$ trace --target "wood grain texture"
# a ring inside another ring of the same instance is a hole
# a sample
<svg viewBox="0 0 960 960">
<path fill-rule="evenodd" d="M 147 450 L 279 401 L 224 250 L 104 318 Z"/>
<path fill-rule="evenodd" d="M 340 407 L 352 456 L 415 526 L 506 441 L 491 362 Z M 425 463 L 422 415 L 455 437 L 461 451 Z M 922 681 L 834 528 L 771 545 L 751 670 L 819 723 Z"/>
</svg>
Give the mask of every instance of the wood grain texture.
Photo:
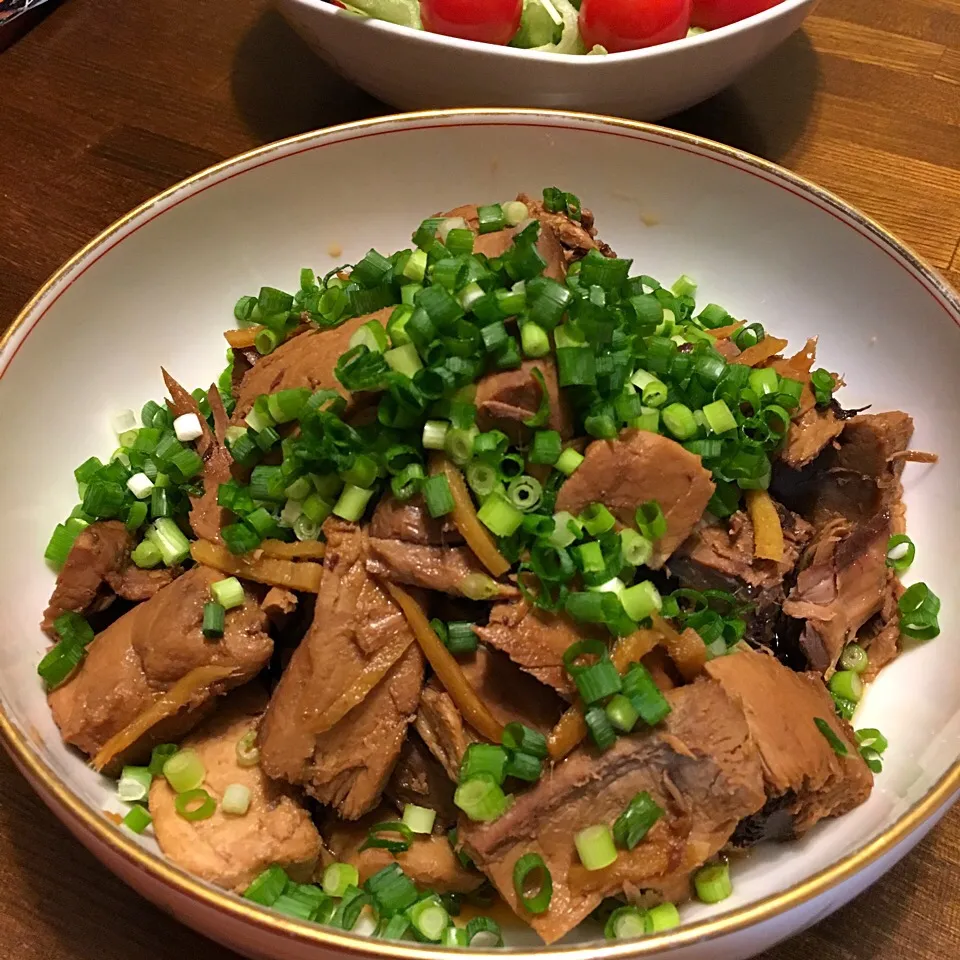
<svg viewBox="0 0 960 960">
<path fill-rule="evenodd" d="M 68 0 L 0 56 L 0 328 L 9 323 L 28 297 L 65 258 L 128 209 L 188 174 L 249 147 L 308 129 L 391 111 L 329 72 L 269 7 L 269 0 L 196 1 L 182 4 L 150 0 Z M 930 260 L 951 282 L 960 287 L 960 0 L 822 0 L 805 27 L 734 87 L 668 122 L 779 162 L 855 203 Z M 6 758 L 0 757 L 0 956 L 29 960 L 127 960 L 132 954 L 167 960 L 198 956 L 226 960 L 235 956 L 200 939 L 135 896 L 94 861 L 42 806 Z M 867 893 L 814 929 L 764 954 L 763 960 L 943 960 L 960 957 L 960 811 L 958 806 L 918 848 Z"/>
</svg>

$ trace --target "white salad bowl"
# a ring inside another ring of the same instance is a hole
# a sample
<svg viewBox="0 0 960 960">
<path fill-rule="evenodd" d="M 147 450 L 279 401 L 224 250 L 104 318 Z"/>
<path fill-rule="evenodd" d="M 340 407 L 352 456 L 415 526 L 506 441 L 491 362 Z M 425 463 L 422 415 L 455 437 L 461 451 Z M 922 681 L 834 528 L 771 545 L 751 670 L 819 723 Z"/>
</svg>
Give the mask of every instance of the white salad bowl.
<svg viewBox="0 0 960 960">
<path fill-rule="evenodd" d="M 324 0 L 278 0 L 279 9 L 310 45 L 329 64 L 354 83 L 386 103 L 405 110 L 480 106 L 531 107 L 587 111 L 654 121 L 706 99 L 724 88 L 793 33 L 813 6 L 814 0 L 784 0 L 773 8 L 716 31 L 636 51 L 596 56 L 557 55 L 456 39 L 377 20 L 361 18 Z"/>
<path fill-rule="evenodd" d="M 31 300 L 0 344 L 0 451 L 8 468 L 0 473 L 0 624 L 0 729 L 9 752 L 44 800 L 82 842 L 128 883 L 188 925 L 251 957 L 293 960 L 339 955 L 428 959 L 458 951 L 365 938 L 287 919 L 195 879 L 160 856 L 152 840 L 123 831 L 105 814 L 119 809 L 114 788 L 60 742 L 35 670 L 47 643 L 37 626 L 54 580 L 41 558 L 51 530 L 76 502 L 73 469 L 89 456 L 111 454 L 111 415 L 162 395 L 161 363 L 186 384 L 207 384 L 218 373 L 236 298 L 264 286 L 295 287 L 303 264 L 322 273 L 375 247 L 388 251 L 404 246 L 423 217 L 465 202 L 493 202 L 554 184 L 576 193 L 593 210 L 602 236 L 639 271 L 669 282 L 683 272 L 699 281 L 701 296 L 798 343 L 819 334 L 821 363 L 845 375 L 844 405 L 907 410 L 917 421 L 913 446 L 940 454 L 937 466 L 908 464 L 903 479 L 918 559 L 908 579 L 925 579 L 943 598 L 941 637 L 907 652 L 871 684 L 855 725 L 881 727 L 891 743 L 870 801 L 839 820 L 821 823 L 800 842 L 760 847 L 734 865 L 735 895 L 719 906 L 683 904 L 680 929 L 641 940 L 605 943 L 588 927 L 552 948 L 535 947 L 529 935 L 507 930 L 517 956 L 579 960 L 653 956 L 687 960 L 744 959 L 826 916 L 888 870 L 939 820 L 960 787 L 960 620 L 953 576 L 960 525 L 956 486 L 960 453 L 960 301 L 932 270 L 882 229 L 826 192 L 766 162 L 685 134 L 606 118 L 532 111 L 481 110 L 388 117 L 310 133 L 258 149 L 198 174 L 145 204 L 109 228 L 61 268 Z"/>
</svg>

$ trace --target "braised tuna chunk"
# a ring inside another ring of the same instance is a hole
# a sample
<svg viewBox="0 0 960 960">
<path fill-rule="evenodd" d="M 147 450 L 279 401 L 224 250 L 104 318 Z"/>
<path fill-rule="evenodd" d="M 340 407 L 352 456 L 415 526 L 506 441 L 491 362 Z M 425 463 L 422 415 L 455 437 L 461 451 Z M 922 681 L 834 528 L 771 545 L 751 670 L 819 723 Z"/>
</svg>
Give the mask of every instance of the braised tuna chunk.
<svg viewBox="0 0 960 960">
<path fill-rule="evenodd" d="M 269 779 L 259 766 L 240 766 L 237 761 L 237 744 L 245 735 L 254 731 L 267 702 L 266 695 L 248 688 L 231 695 L 213 717 L 182 742 L 181 748 L 195 750 L 205 769 L 204 789 L 217 801 L 217 810 L 206 820 L 189 821 L 175 810 L 176 795 L 163 777 L 155 778 L 150 792 L 149 806 L 159 847 L 174 862 L 210 883 L 242 893 L 260 873 L 276 863 L 298 882 L 309 882 L 321 853 L 321 841 L 308 813 L 288 789 Z M 244 816 L 225 814 L 220 806 L 226 789 L 234 783 L 244 786 L 250 791 L 250 808 Z"/>
<path fill-rule="evenodd" d="M 837 517 L 854 522 L 867 520 L 884 509 L 890 510 L 895 529 L 900 530 L 903 525 L 900 478 L 903 470 L 905 453 L 913 432 L 913 418 L 899 410 L 876 414 L 861 414 L 846 421 L 836 441 L 802 471 L 780 470 L 775 473 L 772 489 L 781 500 L 819 527 Z"/>
<path fill-rule="evenodd" d="M 531 436 L 531 429 L 523 424 L 534 417 L 539 409 L 543 395 L 539 381 L 533 371 L 539 371 L 543 378 L 550 412 L 544 428 L 558 431 L 564 439 L 572 438 L 574 427 L 573 417 L 567 398 L 560 393 L 555 362 L 552 358 L 547 357 L 535 360 L 526 360 L 517 369 L 501 372 L 489 373 L 478 381 L 475 401 L 477 408 L 477 423 L 481 430 L 501 429 L 515 444 Z"/>
<path fill-rule="evenodd" d="M 618 739 L 613 747 L 599 755 L 591 749 L 580 748 L 528 790 L 518 793 L 512 806 L 498 819 L 488 824 L 461 822 L 460 836 L 464 846 L 510 906 L 550 944 L 575 927 L 608 895 L 622 892 L 625 886 L 661 892 L 672 899 L 686 890 L 689 872 L 717 852 L 726 842 L 738 821 L 761 808 L 765 800 L 760 762 L 749 736 L 742 710 L 713 681 L 700 681 L 667 694 L 673 709 L 662 727 Z M 578 831 L 595 824 L 612 825 L 637 793 L 645 791 L 666 811 L 664 817 L 632 852 L 622 854 L 610 868 L 590 872 L 580 865 L 573 838 Z M 549 910 L 533 917 L 519 904 L 513 881 L 513 868 L 519 857 L 532 851 L 543 857 L 552 876 L 553 892 Z"/>
<path fill-rule="evenodd" d="M 818 535 L 812 547 L 812 557 L 808 565 L 798 573 L 796 584 L 783 606 L 783 612 L 789 617 L 806 621 L 800 641 L 811 667 L 821 673 L 831 674 L 846 643 L 852 641 L 862 626 L 884 606 L 890 574 L 886 564 L 887 543 L 892 532 L 890 513 L 885 511 L 854 527 L 841 520 L 827 525 Z"/>
<path fill-rule="evenodd" d="M 227 522 L 227 511 L 218 504 L 219 485 L 230 481 L 234 462 L 226 446 L 225 438 L 228 420 L 221 396 L 216 386 L 211 386 L 207 393 L 207 400 L 211 410 L 214 426 L 213 430 L 201 413 L 196 399 L 164 370 L 163 375 L 171 399 L 168 404 L 171 414 L 176 417 L 191 413 L 198 417 L 203 433 L 196 443 L 196 451 L 203 459 L 202 494 L 191 497 L 190 525 L 197 537 L 219 543 L 221 529 Z"/>
<path fill-rule="evenodd" d="M 384 590 L 367 572 L 368 538 L 356 525 L 330 520 L 323 526 L 327 541 L 324 574 L 312 626 L 292 658 L 273 695 L 260 733 L 261 761 L 268 775 L 303 786 L 318 799 L 335 806 L 343 817 L 354 820 L 375 806 L 397 759 L 410 722 L 416 711 L 423 680 L 423 658 L 403 615 Z M 331 726 L 322 719 L 389 651 L 403 651 L 373 688 Z"/>
<path fill-rule="evenodd" d="M 444 835 L 415 835 L 408 849 L 395 855 L 382 848 L 360 849 L 369 834 L 370 828 L 380 822 L 396 820 L 393 810 L 381 807 L 354 823 L 347 823 L 331 817 L 323 831 L 327 847 L 336 861 L 349 863 L 357 868 L 361 884 L 382 868 L 395 862 L 419 888 L 440 893 L 471 893 L 485 882 L 483 875 L 463 865 Z"/>
<path fill-rule="evenodd" d="M 457 817 L 457 809 L 453 803 L 454 785 L 444 768 L 434 756 L 415 730 L 410 730 L 401 750 L 399 758 L 385 790 L 385 795 L 400 813 L 409 802 L 436 812 L 434 832 L 444 832 L 455 824 Z"/>
<path fill-rule="evenodd" d="M 780 459 L 793 469 L 800 469 L 816 458 L 844 429 L 844 421 L 838 414 L 837 409 L 832 405 L 825 408 L 813 407 L 803 412 L 790 426 L 786 443 L 780 454 Z"/>
<path fill-rule="evenodd" d="M 502 599 L 518 596 L 516 587 L 492 580 L 468 547 L 446 547 L 415 544 L 401 541 L 369 538 L 367 569 L 370 574 L 381 580 L 477 599 Z"/>
<path fill-rule="evenodd" d="M 795 673 L 767 654 L 744 651 L 710 661 L 705 669 L 744 710 L 751 737 L 760 754 L 766 791 L 781 816 L 783 838 L 801 835 L 821 819 L 845 813 L 867 800 L 872 788 L 872 775 L 858 752 L 851 728 L 836 716 L 833 701 L 819 676 Z M 839 757 L 815 723 L 816 718 L 825 721 L 847 749 L 847 755 Z"/>
<path fill-rule="evenodd" d="M 262 358 L 245 375 L 236 392 L 237 403 L 234 412 L 234 422 L 241 422 L 250 411 L 258 396 L 292 388 L 329 389 L 337 390 L 352 402 L 352 397 L 335 376 L 334 370 L 341 355 L 347 351 L 351 337 L 357 329 L 372 319 L 385 325 L 394 308 L 388 307 L 371 314 L 350 319 L 335 328 L 303 333 L 284 342 L 273 352 Z"/>
<path fill-rule="evenodd" d="M 564 667 L 562 658 L 565 651 L 584 635 L 583 628 L 564 616 L 549 614 L 531 607 L 525 599 L 518 599 L 512 602 L 498 604 L 493 608 L 487 625 L 474 628 L 482 641 L 506 654 L 515 663 L 543 683 L 549 685 L 566 697 L 572 697 L 577 692 L 572 679 Z"/>
<path fill-rule="evenodd" d="M 442 215 L 447 218 L 463 218 L 475 235 L 473 252 L 491 258 L 501 257 L 512 248 L 515 236 L 520 228 L 510 228 L 478 235 L 479 224 L 478 207 L 472 204 L 458 207 Z M 566 262 L 564 249 L 553 225 L 541 221 L 541 229 L 537 244 L 538 251 L 545 261 L 544 275 L 561 282 L 565 279 Z"/>
<path fill-rule="evenodd" d="M 526 204 L 531 215 L 539 220 L 544 230 L 549 228 L 554 231 L 564 252 L 565 259 L 569 262 L 580 259 L 593 249 L 597 249 L 605 256 L 614 257 L 615 253 L 604 241 L 598 240 L 594 217 L 590 210 L 582 208 L 580 220 L 575 220 L 564 212 L 551 213 L 544 209 L 542 202 L 534 200 L 522 193 L 517 198 Z"/>
<path fill-rule="evenodd" d="M 783 579 L 792 572 L 804 547 L 812 536 L 813 527 L 797 515 L 777 504 L 784 540 L 784 555 L 780 562 L 755 557 L 753 526 L 748 514 L 740 510 L 725 520 L 719 520 L 709 515 L 699 522 L 693 532 L 669 560 L 669 573 L 679 579 L 682 586 L 697 590 L 720 589 L 731 593 L 742 602 L 752 604 L 747 637 L 755 642 L 769 643 L 773 627 L 785 597 Z"/>
<path fill-rule="evenodd" d="M 58 576 L 55 587 L 41 625 L 46 634 L 53 636 L 53 622 L 62 614 L 68 611 L 86 615 L 105 609 L 117 595 L 136 602 L 148 599 L 175 578 L 175 572 L 168 569 L 149 571 L 138 569 L 129 558 L 134 540 L 121 521 L 102 521 L 91 524 L 78 535 Z"/>
<path fill-rule="evenodd" d="M 449 518 L 434 519 L 430 515 L 420 494 L 407 501 L 401 501 L 389 494 L 380 500 L 371 517 L 369 533 L 372 538 L 387 540 L 398 540 L 419 545 L 442 546 L 458 545 L 463 542 L 458 530 Z"/>
<path fill-rule="evenodd" d="M 648 565 L 657 569 L 689 535 L 703 514 L 714 490 L 710 474 L 702 465 L 700 458 L 670 439 L 650 432 L 629 429 L 622 431 L 618 439 L 594 441 L 587 448 L 584 462 L 559 490 L 555 509 L 568 511 L 576 517 L 594 501 L 605 504 L 623 525 L 634 526 L 637 506 L 648 501 L 657 501 L 662 509 L 667 523 L 667 532 L 655 545 L 654 555 Z"/>
<path fill-rule="evenodd" d="M 551 689 L 523 672 L 503 654 L 480 645 L 474 655 L 458 658 L 465 676 L 497 721 L 503 725 L 517 721 L 546 735 L 559 718 L 563 708 L 562 702 Z M 435 678 L 424 688 L 416 721 L 417 730 L 430 750 L 455 782 L 458 778 L 459 765 L 464 752 L 470 743 L 482 738 L 465 723 L 457 707 Z"/>
<path fill-rule="evenodd" d="M 192 676 L 204 677 L 206 668 L 223 668 L 209 673 L 213 678 L 189 692 L 179 713 L 171 720 L 159 724 L 123 754 L 127 757 L 142 757 L 154 743 L 177 738 L 202 719 L 202 708 L 212 703 L 216 695 L 252 679 L 268 662 L 274 647 L 266 631 L 266 616 L 252 597 L 241 606 L 227 612 L 223 639 L 210 641 L 202 635 L 203 606 L 210 598 L 210 585 L 224 578 L 222 573 L 199 565 L 178 578 L 148 601 L 134 608 L 97 636 L 89 646 L 85 660 L 72 678 L 49 695 L 50 707 L 64 739 L 92 757 L 174 685 Z"/>
</svg>

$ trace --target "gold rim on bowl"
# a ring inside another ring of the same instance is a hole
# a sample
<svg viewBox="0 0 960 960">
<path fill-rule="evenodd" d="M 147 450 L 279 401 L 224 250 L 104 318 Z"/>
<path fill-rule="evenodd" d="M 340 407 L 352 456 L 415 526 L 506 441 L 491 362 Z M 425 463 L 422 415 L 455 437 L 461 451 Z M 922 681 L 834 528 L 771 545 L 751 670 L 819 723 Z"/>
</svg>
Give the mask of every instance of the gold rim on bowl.
<svg viewBox="0 0 960 960">
<path fill-rule="evenodd" d="M 888 829 L 851 854 L 794 886 L 718 917 L 685 925 L 672 931 L 635 940 L 578 945 L 469 951 L 373 939 L 290 919 L 206 883 L 146 849 L 78 797 L 49 768 L 0 705 L 0 735 L 11 755 L 49 805 L 56 805 L 107 848 L 157 881 L 231 918 L 302 943 L 369 957 L 423 960 L 469 956 L 483 960 L 506 956 L 540 960 L 546 954 L 563 956 L 563 960 L 624 960 L 628 957 L 646 957 L 733 934 L 776 917 L 832 889 L 886 855 L 938 813 L 960 789 L 960 759 L 956 760 L 929 792 Z M 512 108 L 464 108 L 407 113 L 353 122 L 305 133 L 250 150 L 214 165 L 170 187 L 117 220 L 63 264 L 32 297 L 0 340 L 0 357 L 47 293 L 88 255 L 138 217 L 177 194 L 251 160 L 326 136 L 419 121 L 441 121 L 457 117 L 526 122 L 536 119 L 564 120 L 648 133 L 720 155 L 770 175 L 818 201 L 859 226 L 861 232 L 899 256 L 936 291 L 960 324 L 960 298 L 929 265 L 887 230 L 825 189 L 775 164 L 711 140 L 647 123 L 568 111 Z"/>
</svg>

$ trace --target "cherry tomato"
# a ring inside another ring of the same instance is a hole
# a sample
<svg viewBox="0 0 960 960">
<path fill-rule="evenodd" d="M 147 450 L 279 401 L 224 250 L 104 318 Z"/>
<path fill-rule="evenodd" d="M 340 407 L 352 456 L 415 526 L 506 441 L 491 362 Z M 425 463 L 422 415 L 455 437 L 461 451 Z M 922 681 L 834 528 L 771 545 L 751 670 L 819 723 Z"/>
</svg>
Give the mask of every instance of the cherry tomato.
<svg viewBox="0 0 960 960">
<path fill-rule="evenodd" d="M 709 30 L 720 28 L 741 20 L 777 5 L 782 0 L 694 0 L 691 21 L 693 26 Z"/>
<path fill-rule="evenodd" d="M 685 36 L 689 27 L 692 0 L 582 0 L 579 16 L 580 31 L 587 49 L 599 44 L 611 53 L 637 49 L 679 39 Z"/>
<path fill-rule="evenodd" d="M 519 29 L 523 0 L 421 0 L 421 15 L 424 28 L 429 31 L 461 39 L 504 45 L 512 39 Z"/>
</svg>

